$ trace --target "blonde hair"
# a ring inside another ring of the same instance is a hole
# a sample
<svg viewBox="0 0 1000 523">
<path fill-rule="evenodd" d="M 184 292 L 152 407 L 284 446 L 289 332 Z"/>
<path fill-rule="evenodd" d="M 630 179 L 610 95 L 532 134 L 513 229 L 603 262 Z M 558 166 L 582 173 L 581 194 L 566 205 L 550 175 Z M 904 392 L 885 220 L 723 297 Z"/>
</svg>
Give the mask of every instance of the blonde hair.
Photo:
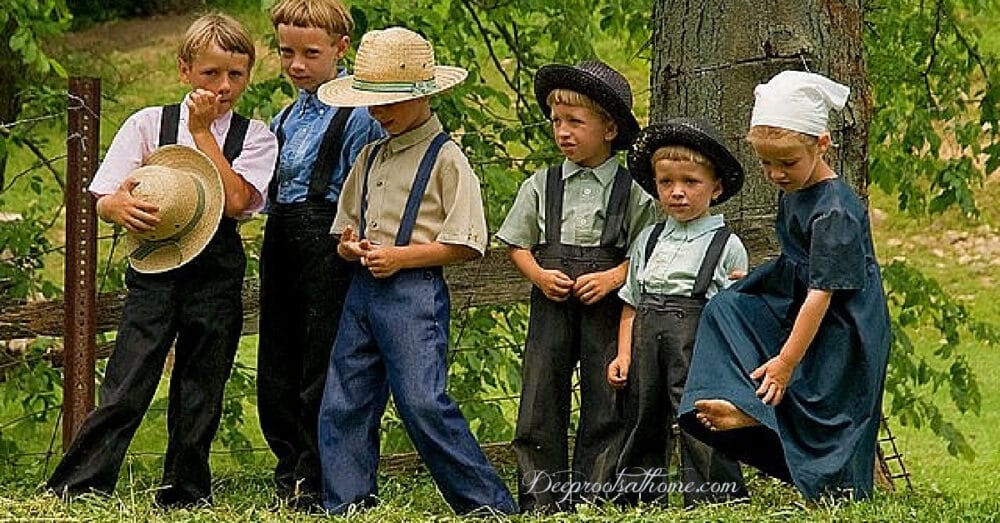
<svg viewBox="0 0 1000 523">
<path fill-rule="evenodd" d="M 354 27 L 354 22 L 349 10 L 341 0 L 283 0 L 271 8 L 271 22 L 276 29 L 279 24 L 308 28 L 312 27 L 323 29 L 333 38 L 340 36 L 349 36 Z"/>
<path fill-rule="evenodd" d="M 715 177 L 715 169 L 714 165 L 708 158 L 698 151 L 682 145 L 665 145 L 656 149 L 651 157 L 651 165 L 655 168 L 656 163 L 662 160 L 677 161 L 688 161 L 706 167 Z"/>
<path fill-rule="evenodd" d="M 252 70 L 255 60 L 255 47 L 252 39 L 243 25 L 232 17 L 219 13 L 202 16 L 193 22 L 188 28 L 183 38 L 178 51 L 178 58 L 190 66 L 195 60 L 197 55 L 213 44 L 217 45 L 224 51 L 237 54 L 243 54 L 248 56 L 248 71 Z"/>
<path fill-rule="evenodd" d="M 770 126 L 759 125 L 751 127 L 746 136 L 747 141 L 752 144 L 764 141 L 795 141 L 807 147 L 813 147 L 817 145 L 818 141 L 818 137 L 783 128 Z"/>
<path fill-rule="evenodd" d="M 553 89 L 546 98 L 546 102 L 550 107 L 556 104 L 560 104 L 575 107 L 584 107 L 593 111 L 603 118 L 607 122 L 615 122 L 610 113 L 591 98 L 581 93 L 567 89 Z"/>
</svg>

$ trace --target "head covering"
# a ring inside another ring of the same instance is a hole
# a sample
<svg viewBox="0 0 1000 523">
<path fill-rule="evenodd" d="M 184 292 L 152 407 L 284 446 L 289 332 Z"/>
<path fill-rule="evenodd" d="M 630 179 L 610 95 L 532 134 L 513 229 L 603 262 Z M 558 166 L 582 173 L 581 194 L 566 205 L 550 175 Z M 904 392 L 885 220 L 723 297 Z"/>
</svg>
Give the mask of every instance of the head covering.
<svg viewBox="0 0 1000 523">
<path fill-rule="evenodd" d="M 658 200 L 655 175 L 651 160 L 656 150 L 662 147 L 674 145 L 687 147 L 703 155 L 712 163 L 715 174 L 722 183 L 723 191 L 717 198 L 712 201 L 712 205 L 717 205 L 727 200 L 740 191 L 744 183 L 745 173 L 739 161 L 728 148 L 720 133 L 707 121 L 702 119 L 685 117 L 671 119 L 661 124 L 650 125 L 641 131 L 628 154 L 628 165 L 630 173 L 639 185 L 647 192 Z"/>
<path fill-rule="evenodd" d="M 551 116 L 551 110 L 547 101 L 549 94 L 556 89 L 567 89 L 587 96 L 611 115 L 617 126 L 618 133 L 612 144 L 613 150 L 624 150 L 628 148 L 640 130 L 639 124 L 632 112 L 633 98 L 630 86 L 625 77 L 604 62 L 593 60 L 581 62 L 574 66 L 551 64 L 543 66 L 536 72 L 534 85 L 535 97 L 547 118 Z"/>
<path fill-rule="evenodd" d="M 180 145 L 169 145 L 157 149 L 147 159 L 144 165 L 130 174 L 139 182 L 131 191 L 132 196 L 157 206 L 160 221 L 153 231 L 125 234 L 125 246 L 131 266 L 140 273 L 160 273 L 182 266 L 201 253 L 216 232 L 222 216 L 225 200 L 221 176 L 213 162 L 200 150 Z"/>
<path fill-rule="evenodd" d="M 323 84 L 318 90 L 319 99 L 329 105 L 337 107 L 354 107 L 387 105 L 437 94 L 462 82 L 469 73 L 463 68 L 436 65 L 432 45 L 417 33 L 403 27 L 391 27 L 386 29 L 369 31 L 362 38 L 356 57 L 354 74 L 337 78 Z"/>
<path fill-rule="evenodd" d="M 851 88 L 818 74 L 799 71 L 783 71 L 772 78 L 767 83 L 758 85 L 754 90 L 755 102 L 752 113 L 750 126 L 768 126 L 786 129 L 814 136 L 818 136 L 828 131 L 827 125 L 830 108 L 841 110 L 845 105 Z"/>
</svg>

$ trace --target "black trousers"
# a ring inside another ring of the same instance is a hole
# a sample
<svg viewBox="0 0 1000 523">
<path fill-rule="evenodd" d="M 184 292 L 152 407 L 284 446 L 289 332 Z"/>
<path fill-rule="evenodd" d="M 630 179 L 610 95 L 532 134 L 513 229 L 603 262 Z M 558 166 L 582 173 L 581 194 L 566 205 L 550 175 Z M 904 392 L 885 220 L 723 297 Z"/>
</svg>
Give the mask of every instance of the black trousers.
<svg viewBox="0 0 1000 523">
<path fill-rule="evenodd" d="M 676 440 L 672 428 L 687 378 L 697 328 L 704 301 L 692 298 L 649 294 L 643 294 L 638 305 L 633 330 L 632 357 L 625 394 L 625 426 L 617 467 L 625 489 L 618 500 L 626 504 L 633 504 L 639 501 L 666 503 L 671 479 L 667 474 L 675 442 L 679 444 L 680 472 L 676 479 L 683 488 L 684 505 L 689 506 L 701 502 L 715 502 L 748 497 L 739 465 L 683 431 Z"/>
<path fill-rule="evenodd" d="M 296 494 L 317 495 L 321 490 L 320 469 L 317 439 L 318 415 L 330 356 L 351 275 L 349 265 L 337 255 L 337 243 L 329 232 L 336 210 L 333 204 L 305 202 L 277 206 L 267 219 L 261 258 L 260 321 L 257 382 L 257 405 L 262 432 L 277 458 L 274 478 L 280 495 Z"/>
<path fill-rule="evenodd" d="M 114 351 L 109 360 L 99 396 L 99 406 L 87 418 L 46 485 L 53 490 L 72 495 L 94 490 L 110 494 L 114 490 L 127 449 L 156 391 L 170 347 L 175 345 L 175 359 L 170 381 L 167 418 L 168 440 L 161 488 L 156 495 L 160 504 L 181 505 L 211 500 L 211 475 L 208 461 L 210 446 L 220 422 L 225 384 L 230 374 L 242 327 L 241 291 L 246 259 L 234 220 L 224 219 L 219 230 L 202 253 L 182 267 L 160 274 L 141 274 L 129 268 L 126 273 L 127 295 Z"/>
<path fill-rule="evenodd" d="M 620 429 L 621 417 L 616 405 L 616 394 L 606 381 L 606 368 L 616 354 L 617 332 L 623 302 L 613 292 L 596 304 L 586 306 L 573 297 L 564 302 L 550 301 L 537 287 L 532 289 L 530 318 L 522 371 L 522 390 L 513 448 L 517 456 L 519 479 L 519 505 L 522 511 L 561 511 L 569 509 L 575 501 L 553 485 L 570 481 L 602 482 L 608 478 L 595 477 L 595 459 L 610 446 Z M 574 446 L 572 470 L 569 466 L 568 436 L 571 401 L 571 377 L 578 361 L 580 370 L 580 411 Z M 564 260 L 563 271 L 572 277 L 598 269 L 588 260 Z"/>
</svg>

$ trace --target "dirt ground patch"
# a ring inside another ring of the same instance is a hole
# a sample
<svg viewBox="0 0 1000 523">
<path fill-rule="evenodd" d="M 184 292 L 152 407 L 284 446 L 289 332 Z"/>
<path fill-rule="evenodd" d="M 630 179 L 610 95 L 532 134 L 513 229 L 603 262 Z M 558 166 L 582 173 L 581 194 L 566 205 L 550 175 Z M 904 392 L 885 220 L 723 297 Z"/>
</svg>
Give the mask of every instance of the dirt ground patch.
<svg viewBox="0 0 1000 523">
<path fill-rule="evenodd" d="M 66 47 L 82 53 L 105 54 L 113 52 L 126 52 L 134 49 L 153 45 L 160 46 L 177 43 L 190 23 L 198 17 L 197 13 L 158 15 L 145 18 L 112 21 L 98 24 L 88 30 L 66 34 L 63 43 Z"/>
</svg>

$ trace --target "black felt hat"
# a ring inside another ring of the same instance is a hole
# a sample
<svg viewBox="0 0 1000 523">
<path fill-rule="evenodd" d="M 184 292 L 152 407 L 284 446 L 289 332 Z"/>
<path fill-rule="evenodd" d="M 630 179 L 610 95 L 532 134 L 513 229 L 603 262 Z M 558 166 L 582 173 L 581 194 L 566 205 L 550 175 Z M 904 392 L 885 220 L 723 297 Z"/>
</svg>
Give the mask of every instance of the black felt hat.
<svg viewBox="0 0 1000 523">
<path fill-rule="evenodd" d="M 611 146 L 615 150 L 626 150 L 640 130 L 639 124 L 632 112 L 633 99 L 631 89 L 625 77 L 603 62 L 593 60 L 581 62 L 574 66 L 558 64 L 545 65 L 538 70 L 535 76 L 534 89 L 536 98 L 546 116 L 550 118 L 551 110 L 547 102 L 548 95 L 555 89 L 565 89 L 574 91 L 587 96 L 610 114 L 617 125 L 618 133 Z"/>
<path fill-rule="evenodd" d="M 677 145 L 689 148 L 700 153 L 712 162 L 716 175 L 722 183 L 723 190 L 719 197 L 712 201 L 712 205 L 720 204 L 739 192 L 744 183 L 745 173 L 739 161 L 727 147 L 720 133 L 706 120 L 694 118 L 673 118 L 661 124 L 650 125 L 641 131 L 628 154 L 628 165 L 630 173 L 639 185 L 655 198 L 658 198 L 655 177 L 651 159 L 656 150 L 664 146 Z"/>
</svg>

